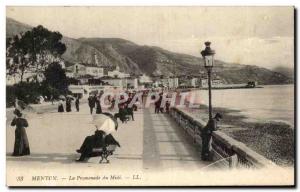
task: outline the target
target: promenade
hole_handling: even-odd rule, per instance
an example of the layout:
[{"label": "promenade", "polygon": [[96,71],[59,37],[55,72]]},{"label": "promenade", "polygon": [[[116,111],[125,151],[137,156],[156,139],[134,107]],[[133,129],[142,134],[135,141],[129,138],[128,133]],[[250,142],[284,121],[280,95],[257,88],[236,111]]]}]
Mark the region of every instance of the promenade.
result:
[{"label": "promenade", "polygon": [[121,143],[121,148],[117,148],[115,154],[110,157],[110,164],[98,164],[99,157],[92,158],[86,163],[78,163],[74,161],[80,156],[75,152],[80,146],[85,137],[92,134],[96,130],[91,122],[92,117],[89,113],[89,109],[87,104],[80,105],[80,112],[58,113],[56,111],[51,111],[40,114],[26,114],[30,126],[26,129],[29,140],[31,155],[22,157],[14,157],[10,156],[13,149],[15,128],[10,127],[10,122],[7,122],[7,143],[6,147],[7,153],[7,173],[13,173],[13,170],[18,170],[20,175],[22,173],[28,173],[28,166],[32,171],[40,173],[44,170],[46,175],[53,171],[52,175],[57,172],[66,174],[87,173],[90,171],[93,173],[114,172],[118,173],[127,171],[141,174],[154,171],[156,174],[160,171],[165,171],[170,172],[176,170],[199,170],[209,164],[206,162],[202,162],[200,158],[200,149],[194,146],[182,129],[166,114],[154,114],[154,108],[139,109],[135,114],[135,121],[129,121],[123,124],[119,121],[119,128],[113,135]]}]

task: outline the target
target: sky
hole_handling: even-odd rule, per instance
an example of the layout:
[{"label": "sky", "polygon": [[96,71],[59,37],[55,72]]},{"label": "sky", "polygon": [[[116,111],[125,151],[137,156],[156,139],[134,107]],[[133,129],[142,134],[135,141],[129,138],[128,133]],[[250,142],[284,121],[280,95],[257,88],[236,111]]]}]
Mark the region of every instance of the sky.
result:
[{"label": "sky", "polygon": [[272,69],[279,66],[293,68],[294,64],[294,7],[203,7],[191,6],[189,7],[7,7],[6,12],[6,16],[21,22],[34,26],[41,24],[51,30],[58,31],[66,36],[75,38],[84,37],[113,37],[126,39],[141,45],[158,46],[171,51],[188,54],[200,57],[200,52],[204,47],[204,41],[212,41],[211,47],[216,51],[216,59],[228,62],[255,65]]}]

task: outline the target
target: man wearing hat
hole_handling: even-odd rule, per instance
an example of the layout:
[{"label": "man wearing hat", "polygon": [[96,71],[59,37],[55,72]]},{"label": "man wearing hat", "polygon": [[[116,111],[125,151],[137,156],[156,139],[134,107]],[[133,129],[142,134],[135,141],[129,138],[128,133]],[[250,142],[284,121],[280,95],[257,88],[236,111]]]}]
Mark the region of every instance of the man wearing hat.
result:
[{"label": "man wearing hat", "polygon": [[202,145],[201,158],[202,160],[207,161],[211,160],[210,149],[210,143],[212,135],[212,132],[217,130],[217,123],[222,119],[222,115],[220,113],[216,113],[215,117],[209,120],[207,124],[204,128],[200,130],[201,132]]}]

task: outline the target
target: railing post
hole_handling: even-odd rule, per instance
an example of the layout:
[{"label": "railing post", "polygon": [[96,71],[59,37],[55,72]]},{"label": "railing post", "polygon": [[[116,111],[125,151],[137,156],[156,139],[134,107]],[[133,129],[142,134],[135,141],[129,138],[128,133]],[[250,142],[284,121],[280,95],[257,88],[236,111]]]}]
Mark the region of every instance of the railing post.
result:
[{"label": "railing post", "polygon": [[197,134],[196,129],[196,125],[195,124],[191,124],[191,125],[193,128],[194,133],[193,142],[195,145],[196,141],[196,136]]},{"label": "railing post", "polygon": [[231,156],[230,155],[229,162],[229,167],[230,169],[235,168],[237,168],[238,164],[238,158],[236,154],[235,154]]}]

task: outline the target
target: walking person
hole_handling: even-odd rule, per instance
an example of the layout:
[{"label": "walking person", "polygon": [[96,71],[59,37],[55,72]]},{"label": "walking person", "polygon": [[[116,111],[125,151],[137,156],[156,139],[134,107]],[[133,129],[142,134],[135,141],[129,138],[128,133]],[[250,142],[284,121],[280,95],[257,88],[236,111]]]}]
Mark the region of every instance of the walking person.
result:
[{"label": "walking person", "polygon": [[119,111],[119,112],[114,115],[114,118],[118,119],[116,118],[119,118],[123,124],[125,122],[126,124],[126,119],[127,121],[126,116],[127,112],[125,107],[125,103],[121,103],[118,105]]},{"label": "walking person", "polygon": [[79,112],[79,108],[80,100],[79,102],[79,97],[78,95],[75,101],[75,103],[76,111]]},{"label": "walking person", "polygon": [[101,104],[100,99],[100,97],[97,97],[96,102],[96,114],[101,114],[102,112]]},{"label": "walking person", "polygon": [[53,95],[50,96],[50,100],[52,104],[53,106],[54,104],[54,99]]},{"label": "walking person", "polygon": [[162,114],[161,106],[162,98],[162,94],[159,94],[159,98],[158,101],[155,102],[155,113],[157,113],[161,112]]},{"label": "walking person", "polygon": [[160,99],[159,97],[160,104],[159,106],[159,110],[162,114],[164,111],[164,106],[162,106],[163,93],[160,93]]},{"label": "walking person", "polygon": [[218,122],[222,119],[222,115],[219,113],[217,113],[214,118],[210,119],[207,124],[201,131],[202,146],[201,157],[202,160],[207,161],[211,160],[210,149],[212,133],[217,130],[217,122]]},{"label": "walking person", "polygon": [[16,126],[15,133],[15,137],[14,150],[12,156],[17,156],[30,155],[30,151],[29,144],[25,128],[28,127],[28,123],[26,119],[24,118],[22,118],[22,113],[17,109],[15,109],[14,114],[17,116],[12,120],[11,125],[12,126]]},{"label": "walking person", "polygon": [[111,105],[109,109],[112,109],[110,110],[114,109],[116,100],[115,101],[115,97],[112,98],[110,104],[111,102]]},{"label": "walking person", "polygon": [[168,102],[167,100],[166,104],[165,108],[166,106],[166,113],[169,114],[170,104],[169,100]]},{"label": "walking person", "polygon": [[127,115],[131,116],[132,121],[134,121],[134,108],[132,102],[131,104],[133,97],[133,96],[134,95],[130,94],[128,99],[127,100],[125,104],[126,114]]},{"label": "walking person", "polygon": [[58,112],[64,112],[64,109],[62,100],[60,98],[58,106]]},{"label": "walking person", "polygon": [[71,112],[72,111],[71,108],[71,98],[67,97],[69,98],[66,98],[66,112]]},{"label": "walking person", "polygon": [[95,107],[95,98],[93,96],[89,96],[88,100],[88,104],[90,109],[90,114],[94,113],[93,112],[93,108]]}]

